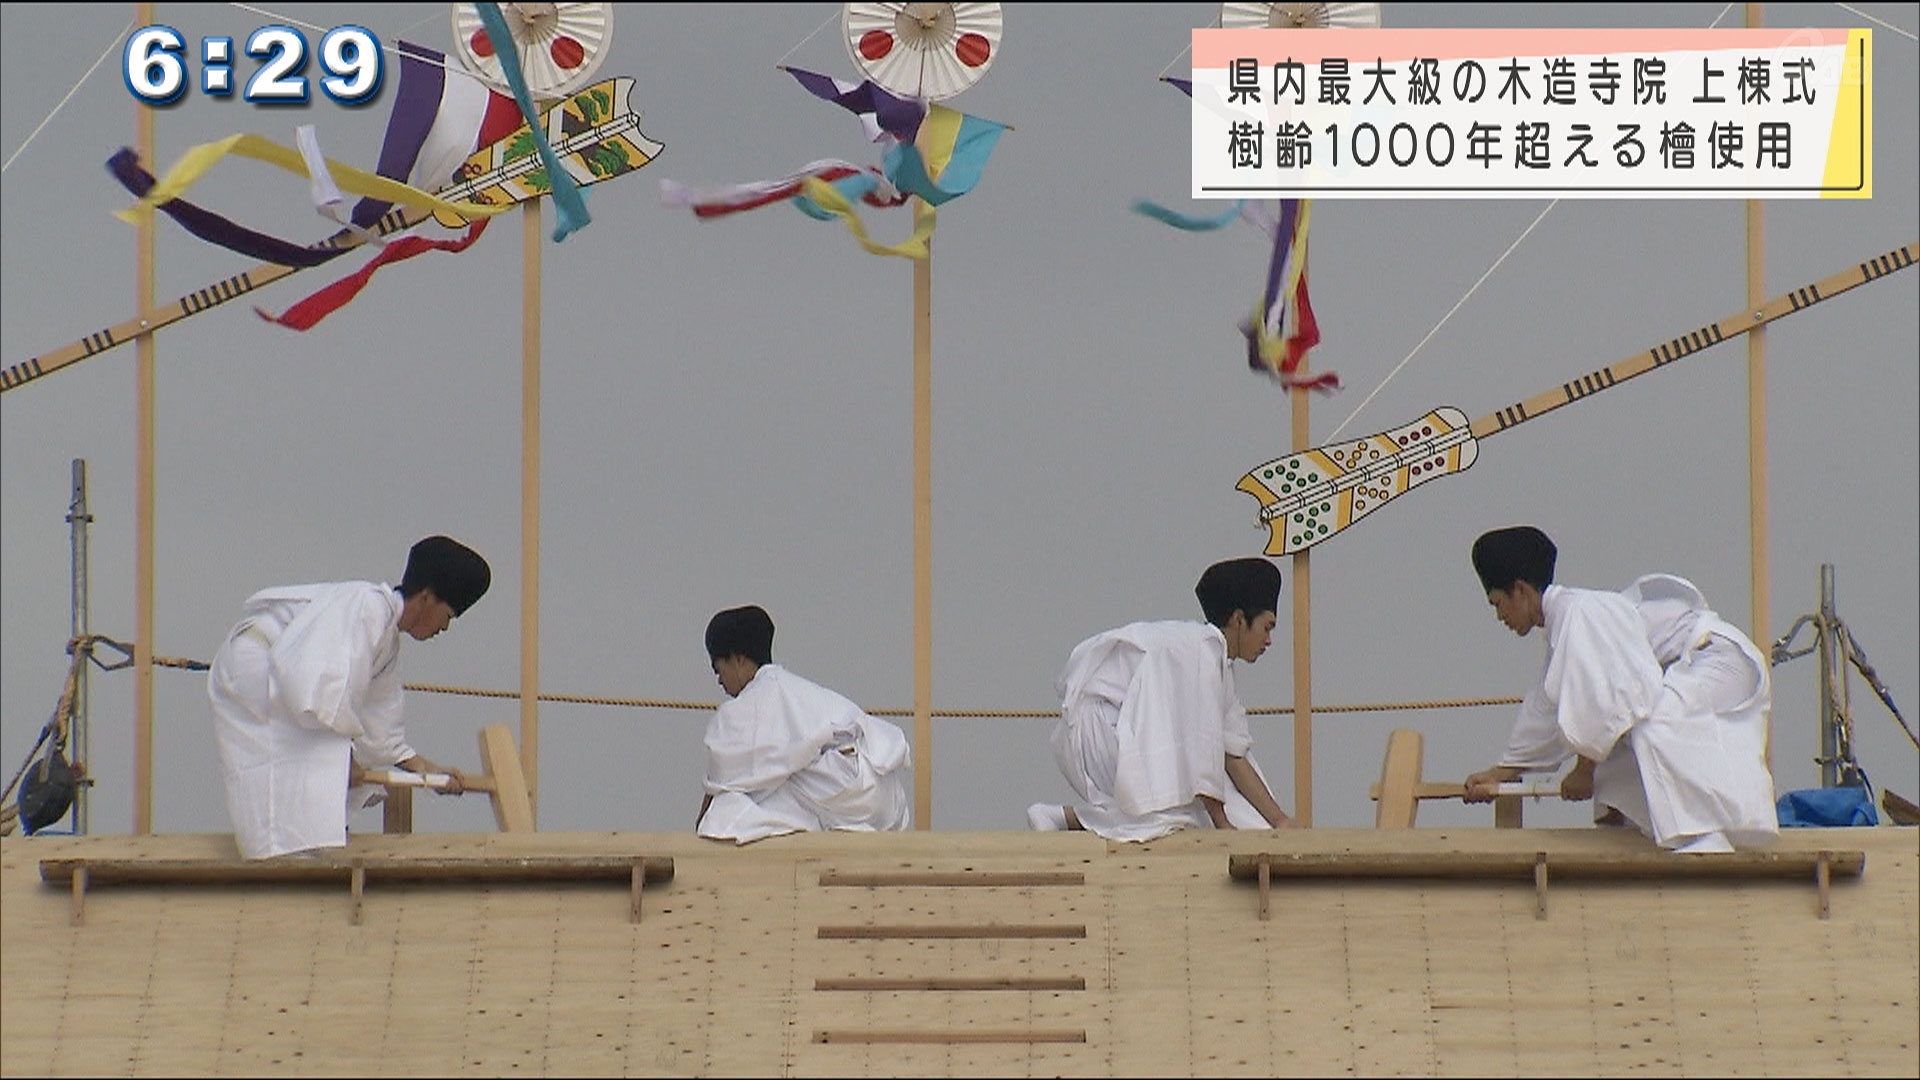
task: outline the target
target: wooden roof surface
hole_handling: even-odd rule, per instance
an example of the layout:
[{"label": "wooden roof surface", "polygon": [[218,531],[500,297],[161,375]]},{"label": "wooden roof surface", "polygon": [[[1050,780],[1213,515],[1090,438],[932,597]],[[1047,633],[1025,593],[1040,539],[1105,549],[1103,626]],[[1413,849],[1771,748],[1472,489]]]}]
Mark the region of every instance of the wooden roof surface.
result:
[{"label": "wooden roof surface", "polygon": [[[368,884],[358,926],[342,885],[99,886],[86,897],[83,925],[70,925],[68,888],[41,882],[41,858],[234,858],[228,835],[7,837],[0,848],[0,1074],[27,1075],[1451,1075],[1580,1074],[1915,1075],[1920,1062],[1920,829],[1790,830],[1780,848],[1865,850],[1865,875],[1833,880],[1830,919],[1818,919],[1812,880],[1550,881],[1546,919],[1536,918],[1534,885],[1508,880],[1275,880],[1271,921],[1256,918],[1256,887],[1227,876],[1231,852],[1600,854],[1648,846],[1615,830],[1316,830],[1282,833],[1187,833],[1145,845],[1111,845],[1087,834],[947,833],[802,835],[737,848],[676,833],[358,836],[347,851],[370,858],[666,854],[676,861],[671,883],[646,887],[636,924],[625,884]],[[1062,883],[986,886],[821,884],[848,875],[906,871],[1045,873]],[[965,989],[835,989],[869,980]],[[873,1036],[934,1042],[839,1042]],[[894,938],[885,927],[933,928]]]}]

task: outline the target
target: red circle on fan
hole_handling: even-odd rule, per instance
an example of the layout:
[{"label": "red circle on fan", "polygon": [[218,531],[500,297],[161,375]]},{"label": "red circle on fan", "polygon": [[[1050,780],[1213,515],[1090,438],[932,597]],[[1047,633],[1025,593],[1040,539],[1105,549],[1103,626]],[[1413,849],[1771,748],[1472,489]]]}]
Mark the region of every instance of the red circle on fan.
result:
[{"label": "red circle on fan", "polygon": [[978,67],[989,61],[992,46],[988,39],[977,33],[963,34],[957,41],[955,47],[958,59],[968,67]]},{"label": "red circle on fan", "polygon": [[484,58],[494,56],[494,48],[485,30],[481,29],[474,32],[469,40],[469,44],[475,55]]},{"label": "red circle on fan", "polygon": [[570,37],[561,36],[555,39],[549,47],[550,54],[555,63],[562,68],[571,70],[579,67],[585,59],[585,48],[576,40]]},{"label": "red circle on fan", "polygon": [[870,61],[877,61],[890,53],[894,44],[893,36],[885,30],[869,30],[862,35],[858,47],[863,57]]}]

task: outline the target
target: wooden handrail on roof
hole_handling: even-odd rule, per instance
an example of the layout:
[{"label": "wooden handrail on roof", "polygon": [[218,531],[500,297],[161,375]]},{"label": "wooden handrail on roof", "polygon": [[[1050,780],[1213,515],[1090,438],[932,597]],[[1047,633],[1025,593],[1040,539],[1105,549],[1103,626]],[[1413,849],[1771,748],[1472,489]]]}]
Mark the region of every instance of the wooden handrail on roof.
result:
[{"label": "wooden handrail on roof", "polygon": [[640,897],[643,884],[670,882],[674,876],[674,860],[667,856],[632,855],[512,856],[474,857],[446,856],[344,856],[330,853],[314,857],[288,857],[260,860],[233,858],[54,858],[40,860],[40,871],[43,882],[71,885],[73,900],[71,923],[82,924],[86,890],[95,885],[175,885],[348,884],[353,898],[351,922],[360,923],[365,883],[372,878],[391,883],[490,883],[626,881],[632,886],[631,921],[640,920]]},{"label": "wooden handrail on roof", "polygon": [[1275,876],[1335,878],[1421,877],[1426,878],[1533,878],[1537,897],[1536,917],[1545,919],[1548,872],[1583,878],[1632,879],[1769,878],[1813,878],[1818,890],[1818,915],[1825,920],[1830,912],[1829,882],[1832,876],[1859,877],[1864,873],[1865,851],[1740,851],[1686,855],[1662,850],[1548,853],[1544,851],[1384,853],[1350,852],[1315,853],[1285,852],[1234,853],[1228,856],[1228,874],[1234,880],[1256,880],[1259,885],[1259,918],[1270,918],[1270,879]]}]

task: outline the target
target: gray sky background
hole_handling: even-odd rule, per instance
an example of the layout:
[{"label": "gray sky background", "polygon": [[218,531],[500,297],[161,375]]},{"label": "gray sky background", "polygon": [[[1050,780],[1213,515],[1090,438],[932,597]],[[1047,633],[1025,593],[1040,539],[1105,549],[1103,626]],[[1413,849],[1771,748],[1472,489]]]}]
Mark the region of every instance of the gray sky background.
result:
[{"label": "gray sky background", "polygon": [[[912,706],[911,265],[862,254],[843,230],[777,206],[711,224],[657,203],[661,177],[701,186],[777,177],[816,157],[876,158],[848,114],[803,92],[773,65],[826,18],[788,62],[848,77],[834,4],[621,6],[604,77],[628,74],[662,156],[639,174],[592,189],[593,226],[545,252],[541,688],[547,692],[717,701],[700,636],[715,609],[758,602],[777,620],[776,660],[873,708]],[[1213,5],[1011,6],[999,62],[955,106],[1013,124],[975,192],[943,209],[934,254],[934,697],[937,708],[1051,709],[1054,678],[1077,640],[1136,618],[1198,618],[1191,585],[1210,561],[1259,552],[1265,538],[1237,478],[1290,445],[1285,395],[1245,369],[1235,323],[1256,297],[1268,253],[1252,229],[1189,237],[1127,212],[1136,196],[1182,204],[1189,170],[1187,101],[1155,80]],[[463,256],[430,255],[385,271],[355,303],[304,336],[256,320],[250,302],[278,311],[346,269],[319,268],[161,332],[158,349],[157,654],[210,658],[250,592],[273,583],[397,577],[413,540],[444,531],[491,559],[494,589],[442,639],[404,648],[406,680],[513,689],[520,623],[520,237],[510,218]],[[1618,589],[1648,570],[1688,575],[1736,624],[1750,623],[1745,348],[1730,343],[1488,440],[1470,471],[1421,488],[1314,551],[1313,694],[1322,705],[1519,694],[1538,673],[1544,642],[1516,639],[1493,619],[1467,560],[1482,529],[1532,521],[1560,542],[1562,583]],[[1837,565],[1840,611],[1909,716],[1920,713],[1916,475],[1920,462],[1919,272],[1906,271],[1768,328],[1772,636],[1817,605],[1818,564]],[[1342,436],[1395,428],[1442,404],[1476,418],[1738,310],[1744,302],[1744,204],[1732,201],[1564,201]],[[52,710],[66,666],[69,460],[92,466],[94,629],[125,640],[134,633],[135,350],[129,345],[0,398],[0,762],[11,776]],[[109,215],[129,201],[101,164],[133,137],[135,112],[114,54],[4,175],[0,363],[13,364],[134,314],[134,231]],[[1312,363],[1339,371],[1350,389],[1312,404],[1314,443],[1329,435],[1540,212],[1544,201],[1325,201],[1312,220],[1312,296],[1325,338]],[[541,711],[541,821],[547,830],[683,830],[698,807],[704,713],[546,704]],[[1778,294],[1919,238],[1915,43],[1876,29],[1873,200],[1770,202],[1766,209],[1767,291]],[[1454,778],[1494,760],[1512,716],[1508,708],[1321,716],[1314,725],[1318,823],[1363,826],[1390,729],[1425,730],[1428,778]],[[935,826],[1021,828],[1027,802],[1067,799],[1041,721],[953,719],[935,724]],[[131,5],[7,5],[0,40],[0,150],[12,153],[130,16]],[[203,675],[156,670],[155,826],[162,831],[227,831]],[[296,123],[315,122],[330,157],[372,167],[388,107],[351,111],[324,99],[286,113],[202,96],[196,88],[157,119],[158,161],[239,130],[291,141]],[[1707,26],[1721,4],[1386,5],[1392,26]],[[189,197],[270,233],[322,237],[301,178],[237,158],[211,173]],[[132,673],[93,677],[93,831],[131,829]],[[476,729],[518,717],[517,703],[410,693],[407,731],[427,756],[477,768]],[[1781,789],[1816,785],[1817,660],[1775,671],[1776,769]],[[290,17],[451,49],[445,5],[291,4]],[[1858,753],[1877,783],[1917,796],[1915,751],[1856,678]],[[160,219],[157,300],[166,302],[245,265]],[[1271,652],[1238,678],[1248,706],[1291,703],[1289,599]],[[270,19],[223,4],[162,4],[158,16],[188,37],[245,35]],[[1293,807],[1290,720],[1255,718],[1256,750],[1283,806]],[[421,830],[491,829],[484,799],[421,801]],[[1769,26],[1866,26],[1833,4],[1767,4]],[[1487,824],[1486,810],[1433,805],[1425,824]],[[1530,821],[1576,824],[1587,808],[1551,805]],[[1863,7],[1912,30],[1914,4]],[[872,219],[884,237],[905,235],[902,211]]]}]

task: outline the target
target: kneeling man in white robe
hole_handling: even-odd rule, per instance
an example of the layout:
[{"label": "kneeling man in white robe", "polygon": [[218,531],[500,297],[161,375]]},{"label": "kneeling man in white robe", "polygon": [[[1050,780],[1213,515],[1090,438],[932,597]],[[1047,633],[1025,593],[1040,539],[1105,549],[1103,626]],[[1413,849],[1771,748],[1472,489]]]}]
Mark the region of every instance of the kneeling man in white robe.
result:
[{"label": "kneeling man in white robe", "polygon": [[1712,613],[1696,587],[1670,575],[1648,575],[1622,593],[1568,588],[1551,583],[1558,550],[1540,529],[1522,526],[1490,532],[1477,539],[1471,556],[1488,598],[1502,622],[1523,637],[1537,626],[1547,630],[1549,650],[1540,682],[1527,693],[1500,764],[1468,777],[1466,802],[1490,801],[1500,783],[1533,771],[1554,771],[1569,757],[1579,758],[1560,785],[1564,799],[1594,799],[1596,822],[1630,824],[1665,848],[1693,853],[1721,851],[1768,842],[1777,832],[1770,776],[1764,763],[1764,712],[1770,695],[1767,666],[1747,637]]},{"label": "kneeling man in white robe", "polygon": [[1072,806],[1035,804],[1028,809],[1029,825],[1035,830],[1086,829],[1112,840],[1144,841],[1188,828],[1276,828],[1296,825],[1278,806],[1252,756],[1247,716],[1235,693],[1231,660],[1256,661],[1269,645],[1281,583],[1280,570],[1264,558],[1245,558],[1214,564],[1195,587],[1206,622],[1162,621],[1133,623],[1083,641],[1073,651],[1057,685],[1062,697],[1062,714],[1051,737],[1057,763],[1083,804]]},{"label": "kneeling man in white robe", "polygon": [[743,843],[802,830],[903,831],[912,828],[910,745],[898,726],[868,715],[850,700],[772,663],[773,622],[761,607],[750,606],[718,612],[707,627],[706,646],[719,684],[729,696],[710,719],[704,740],[708,753],[705,792],[697,822],[697,835]]},{"label": "kneeling man in white robe", "polygon": [[406,743],[402,718],[402,685],[397,666],[401,632],[423,641],[436,636],[488,590],[491,571],[482,556],[446,536],[435,536],[413,545],[400,587],[364,582],[341,582],[268,588],[248,598],[243,619],[235,626],[210,665],[208,686],[229,811],[241,855],[253,859],[345,845],[351,773],[356,766],[449,774],[452,794],[464,790],[463,774],[425,759]]}]

